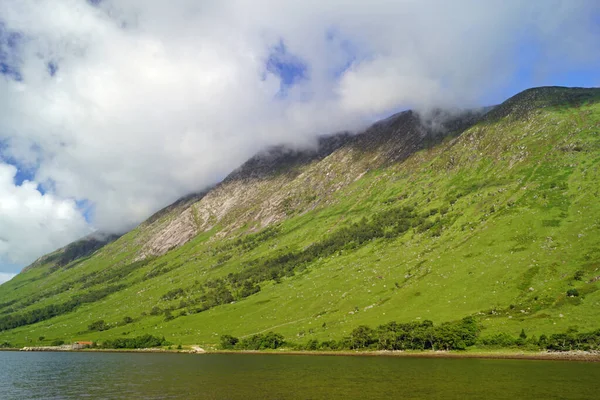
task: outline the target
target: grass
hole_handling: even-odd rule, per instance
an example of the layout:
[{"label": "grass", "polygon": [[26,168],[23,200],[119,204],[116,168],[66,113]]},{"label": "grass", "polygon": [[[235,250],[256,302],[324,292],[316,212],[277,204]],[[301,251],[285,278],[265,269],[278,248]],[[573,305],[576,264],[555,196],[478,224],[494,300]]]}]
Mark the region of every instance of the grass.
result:
[{"label": "grass", "polygon": [[[214,346],[222,333],[241,337],[272,330],[293,341],[340,339],[360,324],[374,326],[394,320],[399,322],[429,319],[439,322],[456,320],[473,314],[484,327],[483,335],[505,332],[517,336],[523,328],[531,335],[556,333],[576,325],[581,331],[597,329],[600,318],[600,261],[600,204],[597,200],[600,162],[600,105],[597,91],[589,91],[594,95],[583,104],[562,103],[535,109],[517,118],[511,114],[475,125],[457,137],[418,152],[402,162],[373,169],[346,185],[344,152],[350,152],[353,170],[372,163],[372,154],[358,154],[343,148],[329,157],[300,167],[302,172],[282,187],[261,182],[266,197],[283,191],[285,219],[277,223],[277,233],[254,241],[249,247],[230,245],[235,237],[243,237],[248,232],[241,227],[225,237],[215,236],[225,225],[218,225],[182,246],[132,269],[122,276],[117,273],[134,261],[150,228],[143,225],[81,261],[54,270],[50,264],[32,268],[0,287],[0,313],[25,311],[69,300],[73,295],[102,287],[103,277],[116,276],[125,288],[95,303],[83,304],[76,311],[0,333],[0,342],[7,341],[16,346],[47,344],[55,340],[102,340],[146,334],[163,336],[174,344]],[[236,302],[193,314],[190,307],[179,308],[181,302],[195,298],[202,283],[242,271],[249,261],[271,256],[277,252],[300,251],[344,226],[393,207],[412,206],[420,213],[426,213],[433,226],[423,232],[412,229],[395,239],[378,238],[353,250],[341,249],[332,256],[316,259],[295,276],[260,282],[261,291]],[[323,170],[335,175],[316,192],[306,189],[297,197],[286,194],[310,180],[318,182]],[[174,320],[165,321],[165,315],[149,315],[154,306],[173,309]],[[103,318],[112,328],[99,332],[89,332],[88,325]],[[185,290],[185,296],[166,301],[165,294],[180,288]],[[577,288],[581,295],[575,298],[565,296],[570,288]],[[162,216],[160,221],[171,221],[181,209]],[[239,226],[256,227],[256,222],[250,220]],[[122,324],[124,316],[132,317],[133,323]],[[580,281],[573,279],[577,271],[583,271]],[[278,174],[277,183],[287,178]]]}]

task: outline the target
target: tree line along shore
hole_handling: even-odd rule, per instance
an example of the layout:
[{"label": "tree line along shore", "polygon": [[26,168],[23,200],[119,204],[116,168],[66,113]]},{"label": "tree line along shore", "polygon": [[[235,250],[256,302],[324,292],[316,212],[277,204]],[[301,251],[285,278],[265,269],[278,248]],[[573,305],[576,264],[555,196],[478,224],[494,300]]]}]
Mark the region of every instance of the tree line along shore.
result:
[{"label": "tree line along shore", "polygon": [[[348,336],[338,340],[319,341],[313,338],[303,343],[286,340],[283,335],[274,332],[260,333],[240,338],[227,334],[221,335],[219,345],[208,348],[210,353],[233,353],[320,354],[353,355],[400,355],[434,357],[444,356],[451,357],[522,358],[589,359],[600,360],[600,329],[590,332],[579,332],[573,327],[565,332],[538,336],[528,335],[523,329],[517,338],[503,332],[481,337],[481,327],[474,317],[466,317],[459,321],[436,324],[429,320],[400,323],[393,321],[374,328],[364,325],[357,326]],[[11,350],[50,351],[129,351],[206,353],[201,347],[171,343],[163,337],[146,334],[134,337],[109,339],[100,342],[75,342],[68,344],[61,340],[54,340],[50,346],[35,346],[16,348],[6,341],[0,344],[0,349]]]}]

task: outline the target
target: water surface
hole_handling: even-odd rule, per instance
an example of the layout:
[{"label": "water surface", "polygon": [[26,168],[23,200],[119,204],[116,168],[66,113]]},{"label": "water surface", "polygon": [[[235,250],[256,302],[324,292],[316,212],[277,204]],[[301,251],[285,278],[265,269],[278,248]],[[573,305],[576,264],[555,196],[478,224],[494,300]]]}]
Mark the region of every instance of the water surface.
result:
[{"label": "water surface", "polygon": [[123,399],[138,398],[161,399],[441,399],[600,399],[600,363],[570,362],[534,360],[507,360],[329,356],[217,354],[196,355],[185,354],[113,353],[0,352],[0,399],[55,399],[90,398]]}]

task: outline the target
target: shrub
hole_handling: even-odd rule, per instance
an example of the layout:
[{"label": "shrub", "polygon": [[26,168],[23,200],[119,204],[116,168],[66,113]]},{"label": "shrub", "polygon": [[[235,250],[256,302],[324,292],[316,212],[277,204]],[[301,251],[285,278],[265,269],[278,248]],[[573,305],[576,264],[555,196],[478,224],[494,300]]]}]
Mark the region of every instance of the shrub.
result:
[{"label": "shrub", "polygon": [[331,341],[324,341],[320,343],[319,348],[322,350],[335,350],[342,347],[334,340],[329,340]]},{"label": "shrub", "polygon": [[317,350],[319,348],[319,344],[318,340],[314,339],[308,341],[305,347],[306,350],[313,351]]},{"label": "shrub", "polygon": [[574,289],[569,289],[566,293],[568,297],[578,297],[579,295],[579,293],[577,289],[573,288]]},{"label": "shrub", "polygon": [[524,329],[522,329],[519,336],[521,340],[522,338],[523,340],[527,338],[527,334],[525,333]]},{"label": "shrub", "polygon": [[172,300],[176,299],[185,295],[185,290],[181,288],[178,288],[171,290],[162,296],[162,299],[166,301]]},{"label": "shrub", "polygon": [[282,346],[284,343],[284,339],[282,335],[281,334],[277,334],[273,332],[269,332],[262,338],[260,349],[275,349]]},{"label": "shrub", "polygon": [[374,335],[375,333],[373,329],[365,325],[360,325],[352,331],[350,335],[351,347],[354,349],[366,348],[375,342]]},{"label": "shrub", "polygon": [[159,306],[155,306],[151,309],[150,314],[150,315],[157,316],[155,315],[159,315],[163,312],[162,311]]},{"label": "shrub", "polygon": [[106,324],[104,320],[98,320],[88,325],[88,330],[93,331],[103,331],[108,329],[108,325]]},{"label": "shrub", "polygon": [[510,347],[516,345],[517,339],[506,333],[499,333],[494,335],[482,338],[481,343],[487,346],[500,347]]},{"label": "shrub", "polygon": [[283,337],[281,334],[277,334],[273,332],[269,332],[266,334],[259,334],[253,335],[240,341],[236,347],[241,349],[250,350],[276,349],[282,346],[285,342]]},{"label": "shrub", "polygon": [[235,346],[239,341],[239,339],[230,335],[222,335],[220,339],[220,345],[221,349],[233,349]]},{"label": "shrub", "polygon": [[102,343],[102,348],[112,348],[116,349],[123,348],[133,349],[140,348],[151,348],[153,347],[168,346],[172,344],[163,337],[158,337],[148,334],[143,335],[132,338],[119,338],[112,340],[108,340]]}]

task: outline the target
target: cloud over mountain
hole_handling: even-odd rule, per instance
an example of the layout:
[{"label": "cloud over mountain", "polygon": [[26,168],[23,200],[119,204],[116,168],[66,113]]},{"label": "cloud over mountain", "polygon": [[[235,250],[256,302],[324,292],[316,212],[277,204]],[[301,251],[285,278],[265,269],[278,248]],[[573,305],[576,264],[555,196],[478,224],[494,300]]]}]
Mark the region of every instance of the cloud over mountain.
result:
[{"label": "cloud over mountain", "polygon": [[[19,187],[12,182],[17,169],[13,166],[0,163],[0,225],[2,229],[0,233],[0,260],[12,264],[27,264],[32,262],[37,256],[51,251],[90,232],[90,229],[73,200],[61,199],[51,194],[42,194],[38,191],[36,182],[23,182]],[[0,282],[10,279],[10,275],[0,275]]]},{"label": "cloud over mountain", "polygon": [[[38,195],[51,210],[49,216],[68,215],[67,229],[80,235],[90,229],[71,199],[89,202],[93,208],[89,224],[104,231],[120,231],[131,227],[159,208],[185,194],[214,183],[259,150],[271,144],[310,145],[318,134],[359,129],[375,118],[403,108],[445,105],[479,105],[485,95],[514,84],[518,70],[526,64],[530,87],[548,74],[575,69],[582,65],[598,65],[599,34],[593,19],[598,10],[596,1],[425,1],[236,1],[210,2],[190,0],[160,1],[124,0],[71,0],[51,1],[5,0],[0,3],[0,60],[4,70],[0,83],[0,155],[32,170],[47,193]],[[18,262],[40,254],[42,247],[29,249],[25,257],[15,244],[25,231],[17,227],[10,230],[1,225],[0,235],[10,236],[4,256]],[[33,184],[11,187],[5,176],[3,189],[35,196]],[[46,252],[56,235],[50,228],[37,232]]]}]

